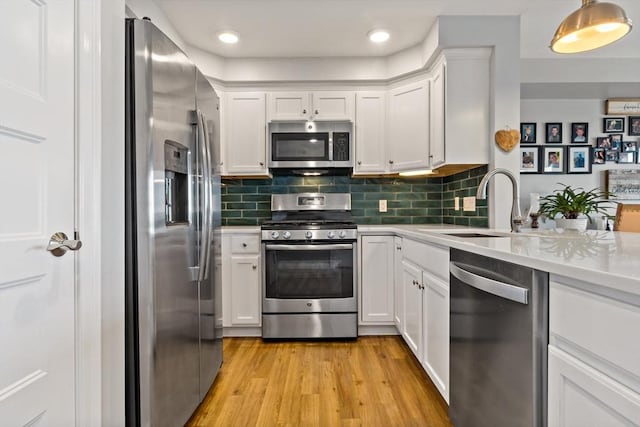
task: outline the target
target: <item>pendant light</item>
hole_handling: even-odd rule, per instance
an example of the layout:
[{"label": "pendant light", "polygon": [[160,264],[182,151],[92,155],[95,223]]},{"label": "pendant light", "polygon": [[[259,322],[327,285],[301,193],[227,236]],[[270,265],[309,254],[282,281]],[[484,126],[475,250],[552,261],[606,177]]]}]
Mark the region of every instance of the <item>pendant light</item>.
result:
[{"label": "pendant light", "polygon": [[582,6],[567,17],[559,26],[551,42],[550,48],[557,53],[577,53],[596,49],[611,43],[625,36],[632,29],[632,23],[622,8],[616,4],[605,2],[599,2],[595,0],[582,0]]}]

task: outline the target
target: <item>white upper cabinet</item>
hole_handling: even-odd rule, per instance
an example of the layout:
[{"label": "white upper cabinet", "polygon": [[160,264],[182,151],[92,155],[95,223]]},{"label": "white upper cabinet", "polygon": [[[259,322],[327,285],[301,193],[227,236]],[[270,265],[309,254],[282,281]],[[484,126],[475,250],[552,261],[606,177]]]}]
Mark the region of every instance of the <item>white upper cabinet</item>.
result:
[{"label": "white upper cabinet", "polygon": [[388,172],[388,167],[387,150],[385,137],[386,127],[386,91],[372,91],[368,92],[358,92],[356,96],[355,144],[355,156],[354,175],[363,174],[375,174]]},{"label": "white upper cabinet", "polygon": [[446,163],[445,152],[445,88],[446,65],[443,59],[434,66],[430,80],[430,150],[429,159],[431,168],[436,168]]},{"label": "white upper cabinet", "polygon": [[265,96],[264,92],[227,92],[226,97],[226,108],[224,112],[224,122],[225,126],[223,132],[222,156],[223,160],[222,169],[223,175],[268,175],[266,156],[266,117]]},{"label": "white upper cabinet", "polygon": [[314,92],[274,92],[269,94],[268,111],[268,121],[309,120],[324,121],[334,120],[339,121],[345,120],[353,122],[355,114],[355,93],[350,91],[318,91]]},{"label": "white upper cabinet", "polygon": [[323,120],[328,121],[332,120],[341,121],[353,121],[355,117],[355,93],[347,91],[320,91],[316,92],[312,92],[312,114],[313,120]]},{"label": "white upper cabinet", "polygon": [[311,98],[309,92],[276,92],[268,94],[268,117],[269,121],[280,120],[308,120],[311,113]]},{"label": "white upper cabinet", "polygon": [[433,168],[446,164],[484,164],[489,162],[490,132],[490,61],[491,49],[475,48],[473,49],[446,49],[430,72],[432,85],[431,102],[432,109],[431,150]]},{"label": "white upper cabinet", "polygon": [[389,113],[388,122],[389,130],[388,147],[390,151],[389,168],[392,172],[429,168],[429,134],[430,130],[429,115],[429,99],[430,83],[428,79],[418,81],[392,89],[389,93]]}]

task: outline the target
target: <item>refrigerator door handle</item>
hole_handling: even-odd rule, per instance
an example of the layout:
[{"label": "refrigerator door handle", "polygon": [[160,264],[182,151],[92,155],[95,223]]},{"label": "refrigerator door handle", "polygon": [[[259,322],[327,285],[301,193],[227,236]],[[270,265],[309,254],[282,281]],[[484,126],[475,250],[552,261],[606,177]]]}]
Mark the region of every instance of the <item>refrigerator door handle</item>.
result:
[{"label": "refrigerator door handle", "polygon": [[211,142],[209,138],[209,131],[205,114],[200,112],[202,126],[203,130],[206,155],[206,179],[208,186],[207,201],[206,219],[208,227],[206,238],[206,254],[204,266],[204,273],[203,278],[206,279],[209,274],[211,255],[210,257],[212,244],[211,234],[213,227],[213,177],[211,151]]},{"label": "refrigerator door handle", "polygon": [[209,204],[210,192],[209,185],[210,185],[207,156],[206,139],[202,113],[198,110],[196,111],[197,119],[197,143],[199,150],[199,155],[201,159],[200,165],[202,173],[201,180],[202,178],[203,196],[200,205],[202,222],[201,220],[199,257],[198,262],[198,275],[197,280],[202,281],[206,278],[205,273],[205,266],[207,258],[208,246],[210,244],[209,219]]},{"label": "refrigerator door handle", "polygon": [[479,275],[462,268],[454,262],[449,263],[450,273],[465,284],[486,292],[524,305],[528,305],[528,289],[516,286],[488,278]]}]

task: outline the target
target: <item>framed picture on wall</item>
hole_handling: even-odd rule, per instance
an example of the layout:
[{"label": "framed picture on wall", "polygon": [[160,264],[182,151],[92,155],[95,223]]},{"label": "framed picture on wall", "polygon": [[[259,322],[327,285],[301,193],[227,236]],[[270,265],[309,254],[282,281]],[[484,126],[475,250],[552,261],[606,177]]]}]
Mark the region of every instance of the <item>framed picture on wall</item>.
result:
[{"label": "framed picture on wall", "polygon": [[635,163],[636,159],[635,160],[636,152],[632,151],[627,151],[629,152],[619,152],[618,159],[618,163],[624,164],[628,164]]},{"label": "framed picture on wall", "polygon": [[599,148],[607,149],[611,149],[611,138],[609,137],[597,137],[596,140],[596,147]]},{"label": "framed picture on wall", "polygon": [[630,116],[629,118],[628,133],[629,136],[640,136],[640,116]]},{"label": "framed picture on wall", "polygon": [[610,135],[611,141],[611,148],[620,150],[622,145],[623,134],[612,134]]},{"label": "framed picture on wall", "polygon": [[562,123],[558,122],[551,122],[545,124],[546,139],[545,140],[546,143],[562,143]]},{"label": "framed picture on wall", "polygon": [[527,147],[521,147],[520,150],[521,161],[520,168],[520,173],[525,173],[529,174],[534,173],[540,173],[540,160],[539,162],[540,147],[534,146],[529,146]]},{"label": "framed picture on wall", "polygon": [[604,164],[606,161],[606,150],[603,148],[595,148],[592,150],[593,154],[593,158],[592,163],[595,164]]},{"label": "framed picture on wall", "polygon": [[629,151],[637,151],[637,142],[635,141],[623,141],[622,144],[622,151],[628,152]]},{"label": "framed picture on wall", "polygon": [[617,164],[618,158],[619,152],[620,151],[616,150],[607,149],[605,153],[606,162],[616,162]]},{"label": "framed picture on wall", "polygon": [[591,146],[587,145],[576,146],[569,146],[567,154],[567,173],[574,174],[585,174],[591,173],[591,164],[590,160],[592,157],[591,150]]},{"label": "framed picture on wall", "polygon": [[537,125],[536,123],[520,123],[520,132],[521,138],[520,142],[524,144],[535,144],[536,142],[537,133],[536,129]]},{"label": "framed picture on wall", "polygon": [[625,119],[621,117],[614,118],[603,118],[603,133],[613,133],[624,132],[624,125]]},{"label": "framed picture on wall", "polygon": [[543,173],[565,173],[564,147],[543,147],[542,161],[543,163]]},{"label": "framed picture on wall", "polygon": [[586,122],[571,123],[571,143],[575,143],[584,144],[588,142],[588,123]]}]

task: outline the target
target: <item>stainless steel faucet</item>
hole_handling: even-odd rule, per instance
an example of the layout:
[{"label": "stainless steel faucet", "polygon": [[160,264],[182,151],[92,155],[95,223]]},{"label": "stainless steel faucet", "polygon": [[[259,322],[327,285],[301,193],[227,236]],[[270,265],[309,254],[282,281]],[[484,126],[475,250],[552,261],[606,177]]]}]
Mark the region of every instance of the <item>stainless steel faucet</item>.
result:
[{"label": "stainless steel faucet", "polygon": [[486,200],[487,196],[487,187],[491,178],[497,174],[502,174],[508,177],[512,184],[513,193],[513,197],[511,213],[511,232],[520,232],[520,229],[523,223],[520,206],[518,186],[516,178],[508,169],[498,168],[487,173],[482,179],[478,187],[476,195],[476,199],[482,200]]}]

